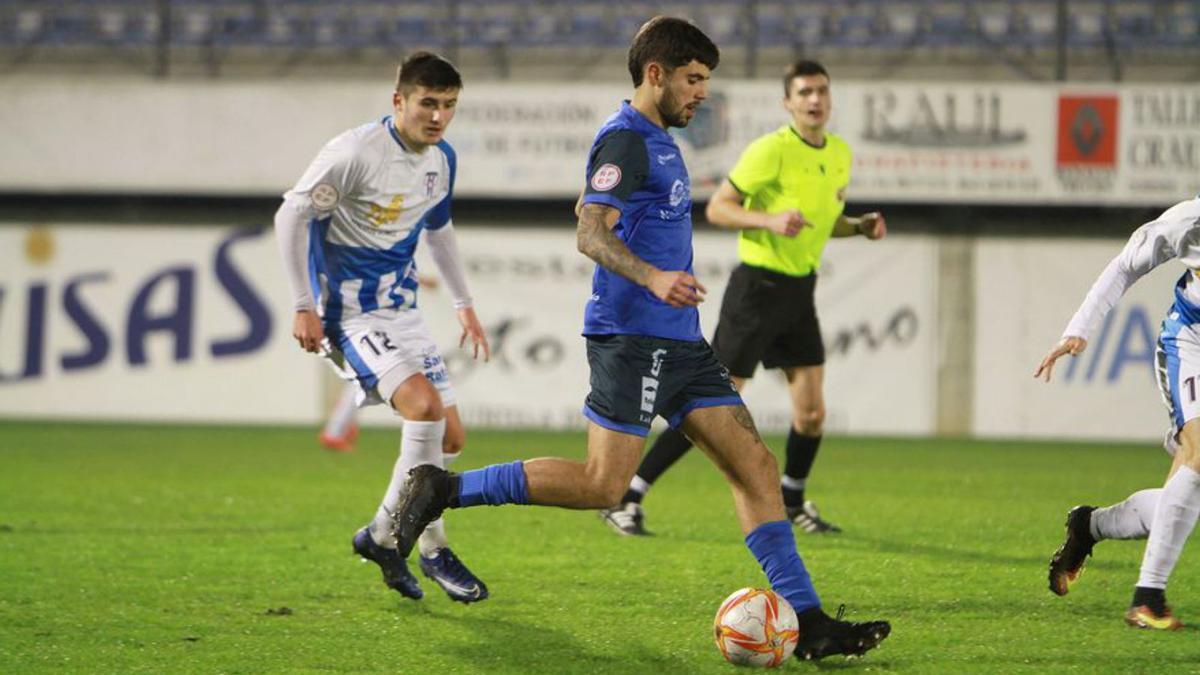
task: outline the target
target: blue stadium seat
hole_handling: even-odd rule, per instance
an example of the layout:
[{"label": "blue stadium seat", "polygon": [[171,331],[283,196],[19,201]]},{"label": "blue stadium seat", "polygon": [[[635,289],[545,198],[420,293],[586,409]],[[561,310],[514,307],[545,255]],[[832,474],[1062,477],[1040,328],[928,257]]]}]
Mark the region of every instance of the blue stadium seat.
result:
[{"label": "blue stadium seat", "polygon": [[1083,48],[1098,48],[1105,46],[1110,34],[1110,15],[1108,2],[1081,2],[1076,0],[1071,3],[1070,8],[1067,40],[1070,47]]},{"label": "blue stadium seat", "polygon": [[1165,10],[1164,15],[1163,27],[1156,37],[1156,42],[1163,47],[1196,49],[1200,42],[1200,2],[1174,2]]},{"label": "blue stadium seat", "polygon": [[[1057,0],[844,0],[834,3],[817,0],[665,0],[653,4],[631,0],[462,0],[447,2],[406,0],[170,0],[170,46],[201,49],[258,48],[269,51],[317,48],[326,51],[441,49],[454,45],[509,50],[580,47],[622,49],[646,19],[661,12],[690,18],[707,31],[725,49],[750,45],[806,51],[839,48],[901,51],[915,47],[1054,49],[1058,45]],[[10,48],[69,49],[80,47],[141,48],[157,44],[164,31],[158,0],[0,0],[0,45]],[[1124,50],[1167,49],[1200,52],[1200,0],[1069,0],[1067,47],[1092,50],[1112,43]]]},{"label": "blue stadium seat", "polygon": [[1150,2],[1120,2],[1113,6],[1111,12],[1111,24],[1114,36],[1118,45],[1123,48],[1153,48],[1160,31],[1155,5]]},{"label": "blue stadium seat", "polygon": [[925,45],[955,47],[980,45],[980,20],[971,7],[965,3],[938,2],[926,4],[921,13],[920,22],[920,42]]}]

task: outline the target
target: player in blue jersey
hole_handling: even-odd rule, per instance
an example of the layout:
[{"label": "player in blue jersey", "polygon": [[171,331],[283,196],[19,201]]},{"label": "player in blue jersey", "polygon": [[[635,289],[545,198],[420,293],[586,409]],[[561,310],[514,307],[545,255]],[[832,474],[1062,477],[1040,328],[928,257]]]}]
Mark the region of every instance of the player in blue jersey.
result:
[{"label": "player in blue jersey", "polygon": [[705,290],[692,274],[693,261],[690,182],[678,148],[666,129],[686,126],[707,95],[710,72],[720,60],[717,48],[698,28],[681,19],[658,17],[643,25],[629,49],[629,68],[636,91],[600,128],[587,162],[587,184],[578,206],[578,249],[597,263],[584,323],[592,385],[583,410],[589,420],[587,461],[546,458],[496,465],[458,475],[424,464],[411,471],[396,517],[394,530],[401,553],[411,547],[424,526],[448,508],[515,503],[590,509],[612,506],[619,500],[635,470],[653,417],[660,415],[695,441],[729,479],[746,543],[761,565],[774,589],[789,601],[799,616],[801,640],[796,652],[801,658],[818,658],[832,654],[861,654],[878,645],[891,631],[888,622],[849,623],[825,615],[796,547],[794,536],[784,511],[776,462],[760,439],[750,414],[700,331],[697,307]]},{"label": "player in blue jersey", "polygon": [[[284,200],[275,217],[275,225],[294,297],[294,336],[305,351],[323,353],[358,389],[358,404],[388,403],[404,420],[400,451],[388,488],[372,522],[353,536],[353,552],[380,565],[386,585],[415,600],[424,595],[406,563],[412,543],[399,555],[391,530],[391,518],[408,471],[421,463],[441,467],[456,458],[465,437],[445,365],[416,306],[418,279],[413,255],[422,234],[454,302],[463,331],[460,344],[470,339],[476,357],[489,357],[488,341],[473,308],[456,244],[450,208],[456,171],[456,155],[443,136],[453,117],[463,81],[454,66],[437,55],[422,51],[407,58],[399,69],[393,101],[394,115],[348,130],[328,142]],[[485,600],[488,588],[450,551],[440,519],[420,531],[420,569],[458,602]]]}]

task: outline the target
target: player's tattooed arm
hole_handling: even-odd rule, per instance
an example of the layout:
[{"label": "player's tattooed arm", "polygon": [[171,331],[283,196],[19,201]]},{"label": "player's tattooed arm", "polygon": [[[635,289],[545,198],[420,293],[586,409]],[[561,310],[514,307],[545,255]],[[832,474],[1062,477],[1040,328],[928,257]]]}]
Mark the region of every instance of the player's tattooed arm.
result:
[{"label": "player's tattooed arm", "polygon": [[616,209],[604,204],[588,203],[578,210],[577,245],[579,251],[607,269],[643,286],[647,286],[656,268],[634,254],[612,231],[621,213]]},{"label": "player's tattooed arm", "polygon": [[689,272],[660,270],[636,255],[612,231],[620,215],[618,210],[608,205],[587,202],[580,210],[577,231],[577,244],[578,250],[605,268],[646,288],[660,300],[675,308],[694,306],[703,301],[706,290]]},{"label": "player's tattooed arm", "polygon": [[756,426],[750,413],[744,404],[739,404],[733,408],[733,417],[737,423],[751,433],[754,438],[761,442],[761,438],[757,430]]}]

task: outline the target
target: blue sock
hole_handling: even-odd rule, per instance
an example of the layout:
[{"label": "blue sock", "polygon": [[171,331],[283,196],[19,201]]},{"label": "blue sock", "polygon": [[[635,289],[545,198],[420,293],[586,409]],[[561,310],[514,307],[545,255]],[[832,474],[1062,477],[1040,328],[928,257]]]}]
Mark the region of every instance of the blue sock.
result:
[{"label": "blue sock", "polygon": [[481,469],[466,471],[459,475],[458,506],[463,507],[481,505],[528,504],[527,484],[522,461],[515,461],[510,463],[491,465]]},{"label": "blue sock", "polygon": [[820,602],[809,575],[797,551],[791,524],[787,521],[775,521],[762,524],[746,536],[745,541],[765,572],[772,589],[787,600],[798,614],[809,608],[820,607]]}]

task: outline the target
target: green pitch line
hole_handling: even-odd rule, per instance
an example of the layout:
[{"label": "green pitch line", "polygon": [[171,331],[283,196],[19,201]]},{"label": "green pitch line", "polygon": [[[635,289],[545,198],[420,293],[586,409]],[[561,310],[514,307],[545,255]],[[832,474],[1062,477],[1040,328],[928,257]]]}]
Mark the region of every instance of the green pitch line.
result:
[{"label": "green pitch line", "polygon": [[[398,431],[365,430],[355,454],[336,455],[317,448],[313,429],[0,422],[0,672],[173,672],[386,671],[412,673],[732,673],[710,640],[711,619],[721,599],[738,587],[765,583],[741,539],[724,482],[699,453],[688,456],[656,485],[645,501],[651,539],[618,538],[593,513],[522,507],[481,508],[448,514],[447,530],[457,553],[491,586],[492,598],[473,607],[452,603],[428,581],[423,602],[408,601],[382,587],[376,569],[350,556],[350,536],[373,514],[395,459]],[[1185,672],[1200,668],[1200,640],[1192,629],[1169,635],[1135,632],[1120,621],[1142,557],[1140,542],[1104,542],[1069,596],[1056,599],[1046,588],[1046,563],[1061,539],[1064,513],[1077,503],[1108,503],[1161,481],[1168,458],[1154,446],[835,438],[827,439],[815,468],[808,493],[846,533],[822,538],[798,534],[799,545],[830,611],[845,601],[849,619],[889,618],[895,632],[879,651],[846,666],[848,671],[945,672]],[[472,432],[459,468],[550,454],[583,457],[583,433]],[[1200,579],[1193,545],[1183,555],[1169,594],[1181,619],[1200,625]],[[814,666],[790,663],[793,672]]]}]

